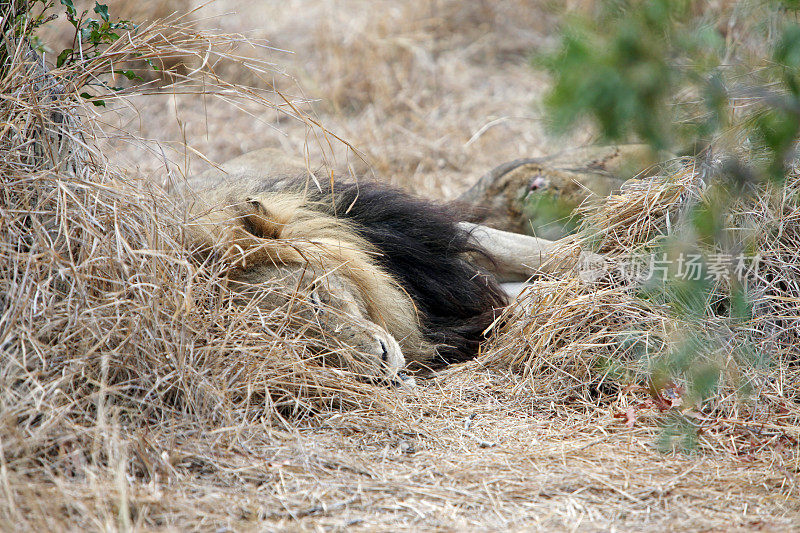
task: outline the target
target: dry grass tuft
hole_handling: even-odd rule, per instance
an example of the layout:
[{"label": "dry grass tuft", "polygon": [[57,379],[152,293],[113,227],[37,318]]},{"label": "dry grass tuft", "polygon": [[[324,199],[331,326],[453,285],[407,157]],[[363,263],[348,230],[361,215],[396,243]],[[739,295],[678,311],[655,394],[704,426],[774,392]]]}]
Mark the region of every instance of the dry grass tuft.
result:
[{"label": "dry grass tuft", "polygon": [[[372,386],[354,374],[322,368],[320,358],[352,359],[349,348],[330,338],[322,342],[317,323],[299,321],[297,309],[311,304],[305,293],[288,294],[288,304],[265,313],[255,300],[243,306],[227,286],[228,263],[210,258],[200,264],[186,236],[187,221],[177,200],[152,184],[116,170],[92,142],[98,123],[75,93],[87,79],[96,79],[129,56],[156,56],[166,44],[146,30],[92,60],[48,72],[25,42],[5,33],[3,45],[10,53],[0,81],[0,123],[5,125],[0,134],[2,199],[0,206],[0,281],[2,360],[0,371],[0,435],[2,463],[8,498],[1,511],[21,525],[27,522],[16,505],[24,506],[26,477],[98,477],[118,486],[115,469],[153,477],[154,459],[145,456],[131,464],[132,435],[164,425],[169,431],[202,432],[244,424],[272,424],[318,411],[360,406],[378,410],[391,397],[385,387]],[[203,95],[259,100],[259,95],[224,84],[205,83]],[[195,35],[182,37],[209,55],[209,45],[226,45],[226,39]],[[259,287],[264,293],[287,290],[278,280]],[[194,80],[185,77],[184,90],[194,90]],[[86,501],[85,513],[102,516]]]},{"label": "dry grass tuft", "polygon": [[581,230],[583,242],[591,245],[592,249],[607,255],[629,255],[631,251],[646,245],[653,245],[652,240],[670,233],[679,222],[682,215],[697,199],[704,183],[696,169],[686,168],[659,178],[631,179],[624,184],[621,192],[605,198],[594,198],[578,207],[577,211],[583,218]]},{"label": "dry grass tuft", "polygon": [[757,257],[757,264],[748,280],[748,292],[753,304],[754,319],[753,328],[759,332],[758,341],[763,347],[765,353],[787,353],[794,364],[798,363],[797,347],[800,340],[800,267],[797,260],[800,243],[800,175],[795,172],[789,175],[785,183],[766,185],[754,194],[733,205],[725,227],[737,228],[742,242],[741,248]]},{"label": "dry grass tuft", "polygon": [[[606,259],[606,275],[592,282],[564,278],[537,281],[499,320],[488,350],[480,357],[480,365],[517,372],[523,378],[513,384],[554,402],[583,402],[611,401],[631,424],[649,408],[661,413],[652,420],[678,427],[675,432],[705,432],[697,444],[714,451],[732,449],[721,442],[730,438],[736,454],[751,454],[753,447],[746,443],[752,427],[761,423],[761,437],[795,444],[800,430],[800,406],[796,392],[800,382],[795,332],[800,310],[792,289],[798,285],[796,258],[799,177],[792,173],[782,185],[766,184],[738,198],[726,208],[721,227],[726,229],[716,244],[697,249],[686,248],[687,236],[693,238],[690,221],[691,207],[703,208],[718,198],[722,183],[709,171],[705,180],[692,165],[663,176],[629,181],[619,194],[582,206],[586,221],[576,241],[604,252]],[[709,261],[716,253],[729,258],[731,275],[706,284],[684,285],[672,279],[650,282],[630,276],[632,264],[647,265],[652,253],[667,258],[687,250]],[[737,274],[734,252],[744,251],[759,258]],[[736,306],[743,293],[752,315],[743,318]]]},{"label": "dry grass tuft", "polygon": [[612,388],[640,381],[647,375],[653,358],[664,352],[675,327],[666,310],[643,302],[631,295],[626,288],[614,287],[594,288],[577,278],[540,281],[528,289],[507,311],[501,320],[504,325],[492,342],[490,350],[478,359],[485,365],[509,369],[520,373],[530,384],[532,393],[554,401],[566,401],[582,395],[586,400],[606,383]]}]

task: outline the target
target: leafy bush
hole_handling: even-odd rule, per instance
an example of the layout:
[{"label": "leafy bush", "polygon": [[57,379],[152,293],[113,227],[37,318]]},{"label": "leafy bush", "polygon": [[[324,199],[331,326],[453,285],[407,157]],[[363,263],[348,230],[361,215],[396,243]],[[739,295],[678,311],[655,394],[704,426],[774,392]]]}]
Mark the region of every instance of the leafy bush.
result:
[{"label": "leafy bush", "polygon": [[[650,387],[656,396],[676,378],[686,383],[685,402],[712,411],[714,396],[724,379],[726,360],[756,368],[785,356],[795,363],[800,359],[790,340],[775,349],[776,331],[790,330],[775,322],[794,319],[797,310],[773,309],[772,303],[790,298],[797,264],[793,240],[795,213],[790,207],[796,197],[796,148],[800,125],[800,1],[731,1],[720,6],[686,0],[602,0],[580,14],[566,14],[558,48],[535,57],[534,63],[551,74],[554,82],[544,101],[554,133],[590,123],[604,142],[645,142],[654,149],[698,158],[687,163],[705,181],[697,197],[645,252],[668,258],[687,253],[702,257],[704,273],[712,256],[765,255],[762,277],[743,283],[733,277],[724,283],[678,279],[673,271],[639,292],[638,297],[671,307],[674,317],[691,325],[678,345],[650,368]],[[665,423],[664,443],[685,432],[684,446],[695,442],[693,426],[679,418]],[[759,323],[771,323],[772,338],[756,332]],[[733,384],[739,394],[747,394],[749,383]],[[636,255],[633,248],[623,247],[618,253]],[[764,235],[777,235],[775,243]],[[757,306],[761,316],[752,316]]]},{"label": "leafy bush", "polygon": [[764,156],[757,162],[751,158],[737,167],[736,176],[781,179],[800,129],[800,26],[797,21],[798,2],[774,1],[734,1],[721,8],[687,0],[606,0],[598,2],[591,15],[567,16],[557,50],[538,56],[534,62],[552,74],[555,83],[544,100],[555,132],[562,132],[587,119],[596,126],[603,141],[624,142],[633,139],[648,143],[655,149],[695,154],[700,147],[730,148],[730,138]]},{"label": "leafy bush", "polygon": [[[59,0],[59,5],[53,0],[16,0],[9,8],[10,16],[5,19],[11,27],[2,30],[10,29],[17,37],[25,40],[39,52],[43,47],[36,34],[41,27],[63,15],[75,30],[71,46],[59,51],[56,57],[55,67],[68,69],[78,63],[90,61],[97,58],[125,32],[135,30],[135,25],[129,20],[112,21],[108,6],[95,1],[92,13],[100,18],[92,18],[88,10],[79,12],[72,0]],[[86,86],[97,86],[104,91],[116,91],[122,88],[110,86],[107,80],[118,74],[130,80],[140,78],[133,70],[116,69],[112,66],[108,71],[93,72],[91,76],[86,76],[79,68],[70,76],[66,76],[76,84],[76,90]],[[105,106],[105,102],[84,90],[80,96],[98,106]],[[2,57],[4,67],[9,62]]]}]

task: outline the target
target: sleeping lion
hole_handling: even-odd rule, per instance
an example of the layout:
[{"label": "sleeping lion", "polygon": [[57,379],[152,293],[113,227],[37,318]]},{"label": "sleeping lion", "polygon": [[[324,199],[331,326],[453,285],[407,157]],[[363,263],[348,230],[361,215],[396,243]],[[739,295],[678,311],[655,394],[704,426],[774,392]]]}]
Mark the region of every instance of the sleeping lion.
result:
[{"label": "sleeping lion", "polygon": [[[296,164],[272,148],[246,154],[189,181],[192,214],[191,235],[201,250],[225,254],[232,264],[229,276],[231,287],[244,298],[258,298],[258,306],[275,308],[285,303],[290,293],[301,292],[315,303],[310,318],[319,324],[321,331],[353,347],[360,373],[393,381],[413,381],[403,370],[433,369],[474,358],[486,331],[522,284],[538,272],[581,266],[597,257],[585,251],[562,252],[558,243],[466,222],[456,208],[419,199],[397,189],[376,183],[339,181],[309,172],[302,162]],[[291,291],[260,290],[265,281],[280,279]]]}]

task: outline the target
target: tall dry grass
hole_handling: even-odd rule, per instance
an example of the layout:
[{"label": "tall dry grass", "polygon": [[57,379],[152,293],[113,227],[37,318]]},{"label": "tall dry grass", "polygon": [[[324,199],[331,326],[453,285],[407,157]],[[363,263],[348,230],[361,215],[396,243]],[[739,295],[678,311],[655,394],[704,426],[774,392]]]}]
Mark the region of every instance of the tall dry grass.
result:
[{"label": "tall dry grass", "polygon": [[[560,278],[537,281],[498,319],[492,340],[472,368],[491,368],[515,372],[521,377],[514,382],[515,394],[532,394],[558,404],[612,402],[621,417],[633,425],[638,417],[659,421],[667,430],[699,439],[694,445],[716,451],[728,449],[725,438],[749,453],[754,449],[748,442],[782,442],[796,451],[800,432],[800,409],[797,392],[800,382],[796,333],[800,307],[795,288],[798,282],[796,217],[800,211],[797,173],[791,172],[784,183],[754,185],[729,205],[720,224],[723,234],[719,240],[693,248],[685,243],[699,242],[691,219],[698,208],[713,204],[726,182],[720,178],[720,169],[703,169],[689,161],[659,176],[628,181],[619,194],[587,203],[580,209],[585,217],[582,230],[567,246],[578,244],[603,252],[606,263],[601,277],[593,280]],[[717,253],[729,258],[728,274],[706,284],[684,285],[674,271],[680,253],[697,254],[707,264]],[[673,262],[668,276],[651,281],[630,276],[632,263],[647,266],[652,256]],[[737,252],[749,258],[740,273],[734,263]]]},{"label": "tall dry grass", "polygon": [[[443,199],[455,198],[483,173],[503,160],[548,154],[554,147],[545,135],[534,97],[546,81],[527,64],[527,54],[546,43],[555,24],[545,5],[536,1],[490,2],[419,1],[402,3],[378,1],[317,2],[313,0],[244,3],[216,0],[195,13],[197,27],[247,35],[258,44],[240,46],[236,53],[273,66],[266,74],[217,63],[215,69],[219,76],[245,87],[275,87],[304,112],[356,146],[368,164],[338,142],[329,143],[282,114],[266,112],[256,106],[243,105],[240,112],[226,106],[178,94],[174,99],[135,99],[135,105],[142,115],[155,114],[164,120],[148,122],[132,111],[123,115],[124,128],[143,137],[160,140],[165,146],[185,142],[217,163],[265,146],[276,146],[300,158],[307,154],[313,167],[324,162],[342,173],[372,173],[376,178]],[[113,149],[132,166],[140,166],[143,173],[158,175],[163,167],[159,154],[144,153],[125,142],[115,142]],[[190,163],[199,171],[206,164],[198,158]]]},{"label": "tall dry grass", "polygon": [[[219,58],[236,61],[229,51],[235,37],[205,35],[187,26],[173,26],[170,41],[156,24],[111,44],[100,56],[51,69],[11,30],[5,32],[0,43],[8,53],[0,81],[0,135],[2,200],[0,204],[0,281],[2,360],[0,367],[0,461],[5,493],[0,509],[5,523],[36,530],[49,515],[35,514],[42,494],[32,498],[26,486],[44,480],[70,479],[96,486],[88,493],[101,499],[104,490],[124,490],[124,475],[155,477],[162,460],[131,448],[142,444],[136,435],[169,428],[173,435],[211,432],[220,427],[281,424],[321,410],[388,405],[398,393],[369,384],[355,374],[322,367],[321,359],[352,360],[351,349],[334,339],[324,339],[316,323],[299,319],[298,309],[311,304],[306,294],[293,292],[278,280],[264,283],[260,291],[288,291],[286,305],[267,311],[259,308],[257,298],[243,304],[227,287],[226,272],[232,263],[205,254],[200,260],[187,236],[186,200],[170,195],[156,185],[115,167],[93,141],[104,126],[101,117],[78,95],[88,83],[103,79],[127,60],[192,55],[201,64]],[[177,74],[172,90],[230,100],[266,101],[262,95],[215,78],[211,68],[201,74]],[[66,517],[85,527],[98,527],[101,513],[80,516],[90,503],[63,490]],[[98,95],[110,105],[132,93],[151,90],[146,86]],[[128,510],[118,509],[121,529],[130,527]]]}]

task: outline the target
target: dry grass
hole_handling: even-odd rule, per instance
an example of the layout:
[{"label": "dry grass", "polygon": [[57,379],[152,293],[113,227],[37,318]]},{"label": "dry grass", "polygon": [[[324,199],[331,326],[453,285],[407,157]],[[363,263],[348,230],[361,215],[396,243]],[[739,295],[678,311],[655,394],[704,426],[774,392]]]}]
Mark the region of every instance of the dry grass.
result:
[{"label": "dry grass", "polygon": [[[501,161],[550,153],[559,146],[548,141],[533,97],[544,87],[544,79],[527,65],[527,54],[548,41],[553,19],[536,1],[484,2],[405,2],[353,0],[337,2],[292,1],[279,3],[260,2],[245,10],[239,3],[215,2],[197,13],[198,25],[266,40],[274,49],[241,44],[236,53],[274,64],[273,70],[259,75],[221,64],[216,67],[221,76],[244,86],[275,87],[303,111],[356,146],[369,163],[369,167],[339,143],[331,143],[282,114],[243,104],[242,113],[206,100],[182,96],[134,99],[137,113],[123,113],[116,122],[127,132],[163,143],[166,154],[174,147],[181,162],[184,142],[214,161],[222,161],[265,146],[277,146],[300,158],[307,153],[312,167],[325,163],[342,172],[374,172],[379,178],[442,199],[453,199],[481,175]],[[146,175],[161,176],[164,166],[159,153],[151,155],[123,140],[113,140],[120,161]],[[189,159],[190,173],[205,168],[202,160]],[[446,30],[463,24],[456,33]],[[573,143],[585,142],[586,134]]]},{"label": "dry grass", "polygon": [[[797,392],[800,381],[794,326],[800,309],[791,287],[796,286],[796,229],[793,224],[798,212],[797,176],[792,173],[783,187],[768,183],[730,205],[722,225],[727,231],[716,247],[694,251],[709,256],[727,251],[722,244],[760,256],[759,264],[736,283],[725,277],[707,287],[689,286],[690,298],[700,298],[700,313],[683,310],[688,295],[679,296],[681,287],[670,281],[654,285],[619,274],[622,262],[647,258],[654,253],[670,253],[670,245],[683,244],[691,207],[710,203],[721,185],[710,171],[705,180],[692,165],[666,176],[630,181],[619,194],[584,205],[585,225],[576,240],[606,253],[606,275],[592,282],[566,278],[538,281],[500,318],[492,341],[473,367],[511,370],[521,375],[515,394],[532,393],[543,399],[566,404],[577,401],[589,405],[611,400],[621,418],[632,426],[652,409],[660,413],[667,428],[661,437],[680,436],[681,426],[700,430],[699,446],[707,450],[747,456],[775,441],[790,445],[796,461],[800,420]],[[743,287],[752,306],[750,319],[732,316],[734,291]],[[719,375],[710,391],[700,391],[708,374]],[[758,438],[750,433],[758,426]]]},{"label": "dry grass", "polygon": [[[239,36],[249,12],[217,20],[229,33],[212,37],[184,24],[167,41],[156,26],[73,73],[95,73],[133,53],[191,56],[212,67],[177,79],[162,104],[147,86],[106,99],[123,107],[117,116],[86,108],[67,83],[55,91],[22,48],[15,48],[15,73],[0,80],[1,165],[0,332],[0,521],[11,530],[359,529],[370,530],[644,530],[790,529],[797,526],[798,437],[797,364],[786,360],[748,375],[756,387],[755,403],[741,404],[726,384],[711,411],[678,405],[681,383],[662,382],[649,389],[639,378],[654,369],[642,354],[654,357],[676,342],[670,333],[677,323],[663,306],[641,304],[629,286],[611,278],[593,286],[570,278],[545,280],[509,311],[506,323],[479,359],[429,378],[412,392],[371,385],[353,374],[319,365],[319,357],[349,354],[332,339],[322,344],[288,306],[269,313],[236,304],[224,282],[227,265],[218,259],[200,263],[187,245],[177,202],[146,178],[155,173],[159,183],[178,181],[200,163],[171,163],[157,145],[139,143],[135,138],[152,136],[190,145],[217,158],[266,143],[261,136],[276,125],[305,139],[280,141],[296,151],[336,152],[329,135],[299,114],[305,94],[288,106],[276,94],[220,78],[238,63],[253,87],[275,75],[270,57],[256,62]],[[408,96],[408,111],[398,110],[392,90],[413,91],[428,82],[365,85],[333,102],[325,117],[346,133],[361,132],[357,146],[388,154],[382,164],[399,168],[398,182],[447,195],[458,190],[472,167],[542,150],[535,128],[506,119],[480,132],[492,113],[527,105],[532,77],[523,66],[505,64],[489,52],[501,48],[516,58],[529,42],[511,29],[528,25],[510,3],[477,2],[462,12],[454,2],[435,2],[434,15],[418,17],[406,6],[387,11],[384,26],[355,16],[340,34],[336,23],[319,21],[327,9],[316,5],[299,21],[289,5],[281,20],[327,27],[331,62],[315,58],[307,71],[330,69],[333,88],[374,66],[341,60],[362,49],[338,44],[374,31],[373,62],[412,61],[386,68],[418,70],[420,58],[431,58],[445,90]],[[592,240],[620,253],[659,239],[686,201],[702,197],[695,174],[686,170],[665,184],[652,181],[594,208]],[[771,215],[780,232],[761,224],[760,249],[777,251],[768,282],[795,284],[796,193],[783,189],[733,213],[757,221]],[[797,303],[765,285],[765,318],[780,319],[766,330],[789,344]],[[685,455],[669,438],[670,424],[701,424],[700,455]],[[478,87],[488,68],[497,73],[504,90],[489,98],[496,86]],[[390,36],[399,33],[416,53],[405,57]],[[131,154],[146,154],[141,167],[119,168]],[[445,172],[435,161],[440,152],[458,163]],[[341,3],[340,21],[365,4]],[[439,97],[458,86],[462,100]],[[140,129],[125,106],[136,103]],[[66,81],[73,71],[63,69],[50,74]],[[170,125],[166,109],[184,119]],[[304,306],[304,294],[297,294],[290,305]],[[536,19],[535,5],[520,3]]]},{"label": "dry grass", "polygon": [[604,198],[593,199],[578,207],[577,211],[583,218],[582,228],[583,238],[596,251],[611,257],[628,255],[632,250],[646,246],[653,246],[653,241],[672,232],[673,227],[679,225],[680,217],[696,202],[704,184],[699,172],[690,166],[665,175],[658,179],[631,179],[624,184],[620,193]]},{"label": "dry grass", "polygon": [[576,278],[538,282],[524,293],[519,300],[506,311],[505,323],[485,354],[478,360],[481,364],[506,368],[521,374],[531,386],[531,391],[538,396],[561,402],[575,398],[599,390],[607,380],[611,385],[639,382],[649,374],[651,359],[662,354],[676,327],[665,310],[656,306],[649,306],[633,296],[627,288],[609,287],[592,287]]},{"label": "dry grass", "polygon": [[[27,513],[18,514],[15,490],[24,490],[24,474],[86,478],[110,476],[120,464],[127,471],[130,436],[164,423],[204,433],[250,421],[279,421],[314,411],[360,405],[381,409],[387,389],[368,385],[356,375],[322,369],[319,358],[346,357],[347,348],[310,332],[318,325],[298,322],[297,307],[309,304],[304,294],[293,294],[286,306],[263,313],[256,304],[239,305],[226,285],[226,261],[197,262],[185,234],[186,221],[176,200],[148,182],[121,174],[91,142],[99,123],[75,94],[85,79],[99,78],[112,62],[121,64],[126,57],[146,57],[168,46],[156,26],[137,35],[137,41],[113,45],[100,57],[46,73],[26,45],[6,34],[3,45],[12,53],[2,81],[2,141],[1,272],[3,361],[0,391],[3,470],[6,477],[6,518],[25,525]],[[225,36],[211,37],[185,29],[173,33],[182,52],[199,50],[211,55],[228,44]],[[221,83],[213,87],[206,82],[202,94],[259,101],[259,95]],[[155,462],[146,458],[134,469],[152,476]],[[196,90],[191,78],[177,87],[186,92]],[[262,286],[264,291],[287,290],[278,282]],[[12,486],[8,474],[21,475]]]}]

